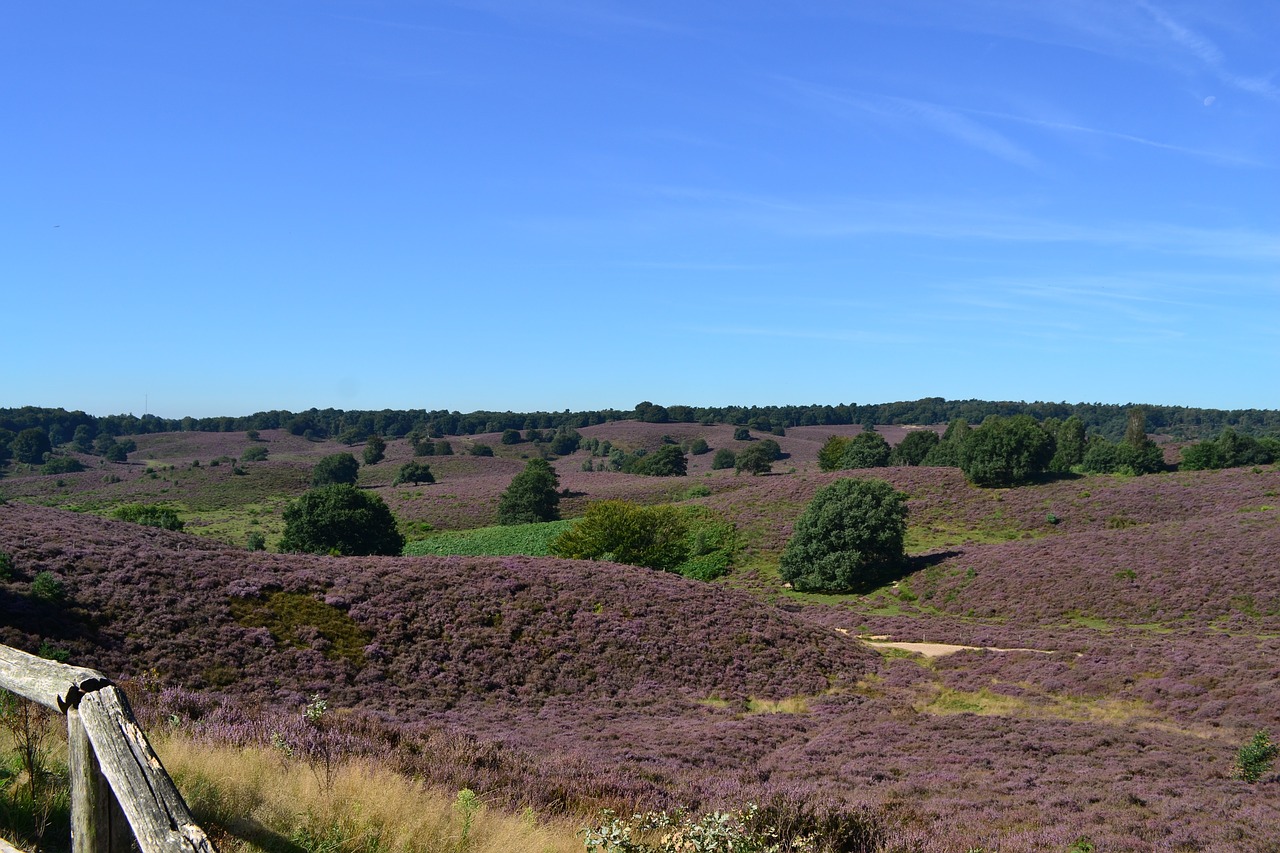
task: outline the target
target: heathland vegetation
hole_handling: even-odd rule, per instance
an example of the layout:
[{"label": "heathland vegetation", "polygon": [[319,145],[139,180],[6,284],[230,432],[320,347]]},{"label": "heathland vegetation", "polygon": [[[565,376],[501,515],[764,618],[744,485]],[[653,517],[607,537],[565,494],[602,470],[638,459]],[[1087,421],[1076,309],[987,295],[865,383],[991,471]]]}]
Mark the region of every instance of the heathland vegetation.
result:
[{"label": "heathland vegetation", "polygon": [[[678,838],[719,850],[1266,850],[1275,847],[1280,633],[1280,419],[1275,412],[931,401],[877,406],[704,409],[643,403],[627,413],[314,412],[172,422],[31,409],[0,411],[0,642],[106,670],[125,686],[198,816],[226,847],[283,851],[675,850]],[[51,734],[28,762],[0,763],[0,832],[49,847],[66,810],[55,797],[59,745]],[[1,748],[31,743],[31,724],[12,703],[0,704]]]}]

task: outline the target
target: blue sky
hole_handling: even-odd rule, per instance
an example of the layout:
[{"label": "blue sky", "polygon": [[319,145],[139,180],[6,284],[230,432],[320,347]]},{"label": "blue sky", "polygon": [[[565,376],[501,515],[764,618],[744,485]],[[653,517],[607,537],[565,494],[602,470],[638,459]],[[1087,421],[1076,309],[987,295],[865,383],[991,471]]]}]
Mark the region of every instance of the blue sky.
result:
[{"label": "blue sky", "polygon": [[0,273],[4,346],[0,406],[53,405],[99,414],[236,415],[272,408],[582,409],[657,404],[868,403],[928,397],[1153,403],[1213,407],[1280,407],[1280,5],[1238,0],[895,0],[891,2],[666,2],[281,0],[277,2],[71,4],[13,3],[0,7]]}]

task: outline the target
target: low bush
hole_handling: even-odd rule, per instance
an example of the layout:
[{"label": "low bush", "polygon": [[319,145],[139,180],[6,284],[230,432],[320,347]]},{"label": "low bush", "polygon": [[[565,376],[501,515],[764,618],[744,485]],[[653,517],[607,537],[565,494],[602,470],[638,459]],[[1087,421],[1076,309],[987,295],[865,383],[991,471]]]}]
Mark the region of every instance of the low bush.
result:
[{"label": "low bush", "polygon": [[1280,753],[1280,747],[1271,741],[1269,731],[1261,730],[1254,734],[1250,741],[1240,748],[1236,762],[1236,776],[1250,783],[1255,783],[1268,773]]},{"label": "low bush", "polygon": [[56,456],[48,459],[41,467],[41,473],[45,475],[56,475],[80,472],[86,470],[84,465],[76,458],[64,456]]},{"label": "low bush", "polygon": [[117,507],[112,513],[113,517],[123,521],[175,531],[182,531],[185,524],[180,520],[176,511],[170,507],[133,503]]},{"label": "low bush", "polygon": [[59,601],[65,597],[65,584],[50,572],[44,571],[36,575],[31,584],[31,593],[35,598],[47,601]]},{"label": "low bush", "polygon": [[264,461],[268,458],[268,448],[260,445],[256,445],[248,448],[243,451],[240,457],[241,461],[245,462]]}]

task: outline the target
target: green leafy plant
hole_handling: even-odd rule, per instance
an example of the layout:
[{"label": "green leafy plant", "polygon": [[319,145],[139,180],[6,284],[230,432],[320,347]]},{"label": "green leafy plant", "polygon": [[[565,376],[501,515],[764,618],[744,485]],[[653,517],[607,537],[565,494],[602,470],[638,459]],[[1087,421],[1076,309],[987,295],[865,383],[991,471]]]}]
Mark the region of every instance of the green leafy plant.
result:
[{"label": "green leafy plant", "polygon": [[553,521],[559,519],[559,481],[556,473],[547,460],[536,458],[530,460],[523,471],[515,476],[500,497],[498,505],[498,520],[500,524],[523,524],[533,522]]},{"label": "green leafy plant", "polygon": [[65,585],[49,571],[42,571],[35,576],[31,583],[31,593],[35,598],[47,601],[61,601],[65,596]]},{"label": "green leafy plant", "polygon": [[333,484],[310,490],[291,503],[283,512],[285,526],[280,551],[348,556],[363,555],[400,555],[405,541],[398,529],[395,517],[380,497],[347,484]]},{"label": "green leafy plant", "polygon": [[690,555],[686,539],[688,528],[681,514],[671,506],[642,506],[621,500],[607,500],[593,503],[578,522],[551,542],[550,548],[553,554],[574,559],[608,560],[669,571],[675,570]]},{"label": "green leafy plant", "polygon": [[411,482],[416,486],[422,483],[434,483],[435,479],[428,464],[419,462],[414,459],[400,466],[391,485],[399,485]]},{"label": "green leafy plant", "polygon": [[907,510],[905,494],[895,491],[889,483],[874,479],[843,479],[820,489],[794,525],[794,532],[781,558],[779,574],[801,592],[844,591],[872,583],[882,571],[903,560]]},{"label": "green leafy plant", "polygon": [[349,453],[339,453],[323,457],[314,467],[312,473],[312,486],[317,487],[334,484],[348,484],[353,485],[357,482],[359,464],[353,455]]},{"label": "green leafy plant", "polygon": [[1280,747],[1273,743],[1267,730],[1259,730],[1252,737],[1238,752],[1236,762],[1235,775],[1246,782],[1255,783],[1268,773],[1280,753]]}]

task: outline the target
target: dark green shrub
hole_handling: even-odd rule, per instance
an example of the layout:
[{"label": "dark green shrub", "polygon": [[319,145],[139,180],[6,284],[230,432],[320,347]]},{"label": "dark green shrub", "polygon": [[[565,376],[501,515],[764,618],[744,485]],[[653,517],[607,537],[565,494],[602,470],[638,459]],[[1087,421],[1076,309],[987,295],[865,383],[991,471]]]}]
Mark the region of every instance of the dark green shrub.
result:
[{"label": "dark green shrub", "polygon": [[1179,465],[1179,470],[1215,470],[1223,467],[1223,461],[1216,442],[1212,441],[1203,441],[1183,448]]},{"label": "dark green shrub", "polygon": [[1280,753],[1280,748],[1272,742],[1268,731],[1260,730],[1254,734],[1250,741],[1241,747],[1237,755],[1236,766],[1236,776],[1247,782],[1254,783],[1260,780],[1270,769]]},{"label": "dark green shrub", "polygon": [[624,466],[624,472],[649,476],[685,476],[687,472],[687,461],[680,447],[675,445],[664,445],[655,451],[644,455],[638,454],[628,459]]},{"label": "dark green shrub", "polygon": [[550,450],[553,454],[560,455],[567,455],[577,451],[581,441],[581,435],[575,430],[569,429],[558,431],[551,440],[550,445]]},{"label": "dark green shrub", "polygon": [[712,470],[719,470],[731,468],[735,468],[736,464],[736,455],[733,451],[726,448],[722,448],[717,450],[713,458],[711,466]]},{"label": "dark green shrub", "polygon": [[435,441],[435,455],[440,456],[446,456],[453,455],[454,451],[450,442],[443,440]]},{"label": "dark green shrub", "polygon": [[844,436],[831,435],[818,452],[818,459],[820,470],[827,472],[840,470],[845,451],[851,439]]},{"label": "dark green shrub", "polygon": [[399,555],[405,542],[397,527],[396,520],[387,505],[377,496],[342,482],[312,489],[290,504],[284,511],[285,530],[280,546],[280,551],[348,556],[363,555]]},{"label": "dark green shrub", "polygon": [[734,467],[738,473],[745,471],[754,476],[771,472],[773,456],[765,442],[754,443],[737,454]]},{"label": "dark green shrub", "polygon": [[933,449],[941,442],[940,436],[932,430],[924,429],[910,432],[893,448],[890,463],[901,466],[919,466]]},{"label": "dark green shrub", "polygon": [[365,465],[374,465],[381,461],[385,458],[386,442],[380,435],[372,434],[367,438],[363,452],[363,460]]},{"label": "dark green shrub", "polygon": [[43,463],[45,454],[51,452],[52,446],[48,435],[43,429],[32,427],[19,432],[10,443],[11,452],[18,462],[35,465]]},{"label": "dark green shrub", "polygon": [[494,452],[492,447],[486,444],[477,442],[471,445],[469,449],[470,455],[480,457],[494,457]]},{"label": "dark green shrub", "polygon": [[260,531],[250,531],[246,537],[246,546],[249,551],[266,551],[266,542],[265,537]]},{"label": "dark green shrub", "polygon": [[242,452],[240,459],[245,462],[265,461],[268,457],[269,450],[264,446],[259,445],[249,447]]},{"label": "dark green shrub", "polygon": [[65,596],[65,585],[49,571],[42,571],[35,576],[31,583],[31,594],[36,598],[47,601],[61,601]]},{"label": "dark green shrub", "polygon": [[960,466],[969,482],[982,487],[1010,487],[1027,483],[1045,474],[1055,451],[1054,440],[1031,415],[1016,415],[1011,417],[991,416],[969,434],[960,448]]},{"label": "dark green shrub", "polygon": [[1073,466],[1082,464],[1087,446],[1086,426],[1078,415],[1072,415],[1057,427],[1055,434],[1055,452],[1049,464],[1049,471],[1061,474],[1069,472]]},{"label": "dark green shrub", "polygon": [[86,470],[84,465],[77,459],[73,457],[58,456],[56,457],[50,457],[41,467],[41,473],[45,475],[49,475],[75,473]]},{"label": "dark green shrub", "polygon": [[748,427],[737,427],[734,432],[733,439],[739,441],[750,441],[751,439],[750,432]]},{"label": "dark green shrub", "polygon": [[323,457],[312,470],[312,486],[317,487],[338,484],[354,485],[358,478],[359,463],[351,453],[338,453]]},{"label": "dark green shrub", "polygon": [[0,581],[9,580],[12,576],[14,565],[13,559],[11,554],[4,551],[0,551]]},{"label": "dark green shrub", "polygon": [[710,451],[710,447],[704,438],[699,437],[694,439],[689,446],[688,452],[693,455],[702,455]]},{"label": "dark green shrub", "polygon": [[544,459],[536,458],[530,460],[523,471],[515,476],[500,497],[498,505],[498,522],[505,525],[559,520],[559,480],[552,466]]},{"label": "dark green shrub", "polygon": [[434,483],[435,479],[428,464],[415,461],[409,461],[400,466],[392,483],[393,486],[411,482],[415,485],[422,483]]},{"label": "dark green shrub", "polygon": [[185,524],[180,520],[176,511],[169,507],[136,503],[120,505],[113,510],[112,515],[115,519],[137,524],[175,531],[182,531]]},{"label": "dark green shrub", "polygon": [[515,429],[505,429],[501,436],[501,443],[504,445],[514,445],[520,443],[522,439],[519,431]]},{"label": "dark green shrub", "polygon": [[857,469],[889,466],[892,449],[882,435],[873,431],[865,431],[851,438],[845,446],[840,461],[840,469]]},{"label": "dark green shrub", "polygon": [[560,534],[549,546],[553,554],[574,559],[607,560],[669,571],[675,570],[689,555],[689,545],[685,540],[688,529],[679,511],[669,506],[642,506],[619,500],[607,500],[591,504],[582,518],[571,528]]},{"label": "dark green shrub", "polygon": [[871,584],[884,572],[900,564],[904,557],[907,508],[907,497],[882,480],[843,479],[820,489],[795,524],[793,534],[781,558],[780,575],[797,590],[805,592],[844,591]]}]

